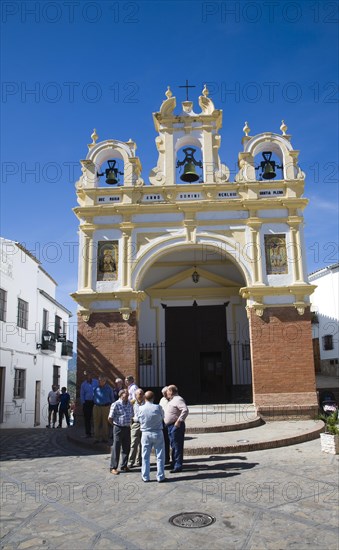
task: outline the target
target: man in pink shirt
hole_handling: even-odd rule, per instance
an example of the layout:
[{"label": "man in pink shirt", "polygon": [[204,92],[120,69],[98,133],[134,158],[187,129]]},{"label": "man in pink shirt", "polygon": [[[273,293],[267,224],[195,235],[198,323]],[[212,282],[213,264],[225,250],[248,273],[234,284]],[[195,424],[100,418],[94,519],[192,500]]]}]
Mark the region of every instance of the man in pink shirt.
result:
[{"label": "man in pink shirt", "polygon": [[185,428],[185,420],[189,411],[183,398],[178,395],[178,389],[174,384],[167,387],[167,397],[169,402],[166,408],[164,422],[167,427],[170,443],[172,450],[173,468],[169,473],[177,473],[182,471],[183,461],[184,440]]}]

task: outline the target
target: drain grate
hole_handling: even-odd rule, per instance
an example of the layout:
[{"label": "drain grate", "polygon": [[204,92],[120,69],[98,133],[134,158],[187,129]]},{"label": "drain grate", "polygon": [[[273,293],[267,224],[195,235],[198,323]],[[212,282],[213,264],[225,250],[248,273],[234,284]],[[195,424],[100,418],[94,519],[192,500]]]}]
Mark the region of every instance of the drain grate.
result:
[{"label": "drain grate", "polygon": [[184,513],[176,514],[169,519],[170,523],[175,526],[185,528],[199,528],[208,526],[212,524],[216,521],[216,518],[208,514],[197,512],[186,512]]}]

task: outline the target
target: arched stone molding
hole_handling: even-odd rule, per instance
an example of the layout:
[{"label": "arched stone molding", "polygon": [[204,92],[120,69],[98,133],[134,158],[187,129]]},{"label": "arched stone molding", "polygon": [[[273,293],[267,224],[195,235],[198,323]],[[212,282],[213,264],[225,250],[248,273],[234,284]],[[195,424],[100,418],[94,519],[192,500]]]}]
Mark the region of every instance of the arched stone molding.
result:
[{"label": "arched stone molding", "polygon": [[207,234],[202,233],[197,236],[197,240],[195,244],[187,243],[185,236],[168,237],[156,243],[152,243],[143,251],[141,255],[136,257],[136,262],[131,275],[131,286],[137,291],[142,290],[142,281],[144,276],[152,264],[159,260],[162,257],[175,250],[180,250],[190,248],[197,248],[203,245],[213,248],[232,262],[240,271],[247,285],[250,285],[252,280],[251,272],[251,268],[248,262],[237,253],[235,244],[222,237],[218,239],[214,238]]},{"label": "arched stone molding", "polygon": [[126,188],[138,185],[143,185],[143,181],[140,176],[142,167],[139,158],[135,156],[136,144],[131,140],[124,142],[116,140],[107,140],[96,144],[90,149],[85,160],[80,161],[83,174],[77,183],[77,189],[99,187],[99,179],[97,175],[104,163],[112,159],[122,160],[123,165],[123,184]]},{"label": "arched stone molding", "polygon": [[274,133],[266,132],[243,140],[244,144],[244,151],[239,153],[238,164],[240,169],[235,179],[238,182],[253,182],[257,180],[255,170],[255,156],[265,151],[270,151],[278,157],[283,166],[283,179],[287,180],[304,179],[305,175],[298,165],[298,159],[299,151],[294,150],[288,138],[290,136],[279,135]]}]

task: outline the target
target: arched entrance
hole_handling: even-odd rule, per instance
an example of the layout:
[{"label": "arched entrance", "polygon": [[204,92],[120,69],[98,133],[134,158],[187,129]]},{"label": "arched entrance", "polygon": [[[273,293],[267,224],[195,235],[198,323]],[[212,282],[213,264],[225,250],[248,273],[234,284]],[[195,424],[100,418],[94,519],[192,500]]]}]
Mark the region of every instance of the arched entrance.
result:
[{"label": "arched entrance", "polygon": [[139,322],[139,382],[142,387],[160,387],[171,383],[179,386],[181,393],[189,404],[226,403],[242,400],[252,401],[248,324],[244,301],[239,295],[239,289],[246,284],[242,273],[232,258],[219,247],[185,244],[170,250],[161,251],[145,268],[138,288],[146,293],[146,298],[140,307]]}]

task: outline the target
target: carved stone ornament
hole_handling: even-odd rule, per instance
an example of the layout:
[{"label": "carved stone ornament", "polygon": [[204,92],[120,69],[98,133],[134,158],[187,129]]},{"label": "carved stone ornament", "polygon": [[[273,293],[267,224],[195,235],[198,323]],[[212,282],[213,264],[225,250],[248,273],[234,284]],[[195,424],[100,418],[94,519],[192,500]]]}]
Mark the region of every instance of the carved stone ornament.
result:
[{"label": "carved stone ornament", "polygon": [[127,307],[122,307],[124,308],[120,308],[119,311],[121,314],[124,321],[128,321],[132,312],[131,308]]},{"label": "carved stone ornament", "polygon": [[265,307],[264,305],[260,303],[257,303],[253,305],[254,311],[255,309],[255,314],[260,317],[262,317],[264,312]]},{"label": "carved stone ornament", "polygon": [[91,313],[90,310],[82,310],[79,312],[83,320],[83,321],[87,323],[89,321]]},{"label": "carved stone ornament", "polygon": [[216,183],[223,183],[229,181],[230,172],[227,166],[223,164],[220,164],[220,168],[219,169],[215,171],[215,179]]},{"label": "carved stone ornament", "polygon": [[300,316],[304,315],[306,306],[305,303],[301,302],[296,302],[294,305],[297,310],[297,311]]},{"label": "carved stone ornament", "polygon": [[151,170],[149,177],[150,182],[154,185],[161,185],[165,183],[166,181],[165,175],[163,173],[159,167],[156,167]]}]

